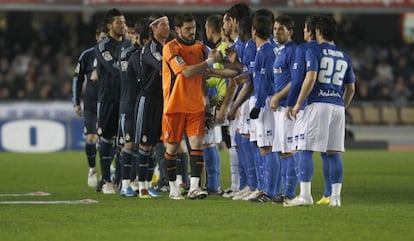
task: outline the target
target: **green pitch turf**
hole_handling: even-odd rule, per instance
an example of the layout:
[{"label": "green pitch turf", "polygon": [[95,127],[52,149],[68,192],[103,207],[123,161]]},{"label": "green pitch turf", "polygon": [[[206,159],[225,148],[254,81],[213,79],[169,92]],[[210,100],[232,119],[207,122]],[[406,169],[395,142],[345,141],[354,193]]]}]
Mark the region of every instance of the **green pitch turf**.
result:
[{"label": "green pitch turf", "polygon": [[[0,193],[24,193],[38,191],[48,192],[53,195],[42,197],[0,197],[0,201],[29,200],[76,200],[88,198],[98,200],[99,204],[79,205],[10,205],[0,204],[0,241],[64,241],[68,240],[103,241],[128,241],[132,240],[143,241],[205,241],[220,240],[225,241],[288,240],[321,241],[325,240],[380,241],[391,241],[414,240],[414,152],[362,151],[350,151],[344,154],[344,164],[345,172],[342,197],[342,208],[332,208],[321,206],[284,208],[280,205],[255,203],[228,200],[218,196],[210,196],[204,200],[191,200],[175,201],[169,200],[165,192],[161,198],[149,200],[140,200],[136,198],[122,198],[117,195],[103,195],[86,186],[87,164],[83,152],[67,152],[48,154],[20,154],[0,153]],[[313,197],[316,202],[322,194],[323,188],[320,158],[315,153],[315,171],[313,183]],[[228,155],[222,152],[222,187],[227,188],[229,184],[229,166]]]}]

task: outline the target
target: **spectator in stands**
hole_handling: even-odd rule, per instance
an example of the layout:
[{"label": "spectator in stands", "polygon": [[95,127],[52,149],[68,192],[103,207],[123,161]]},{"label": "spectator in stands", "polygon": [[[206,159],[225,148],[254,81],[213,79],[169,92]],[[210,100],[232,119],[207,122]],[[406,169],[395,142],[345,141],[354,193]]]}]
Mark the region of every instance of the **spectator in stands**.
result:
[{"label": "spectator in stands", "polygon": [[405,83],[404,79],[402,76],[398,76],[396,79],[396,85],[395,83],[394,88],[392,91],[390,95],[394,105],[399,107],[404,106],[407,104],[412,94],[411,90],[408,87]]}]

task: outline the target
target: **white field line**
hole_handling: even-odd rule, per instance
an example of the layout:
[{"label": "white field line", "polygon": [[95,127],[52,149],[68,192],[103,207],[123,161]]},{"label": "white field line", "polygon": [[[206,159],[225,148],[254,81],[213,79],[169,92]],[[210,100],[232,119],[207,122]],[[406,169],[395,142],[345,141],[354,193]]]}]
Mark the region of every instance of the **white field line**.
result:
[{"label": "white field line", "polygon": [[81,200],[65,200],[45,201],[0,201],[0,205],[3,204],[19,205],[23,204],[24,205],[28,204],[35,205],[41,205],[60,204],[93,204],[100,203],[96,200],[90,199],[83,199]]},{"label": "white field line", "polygon": [[14,193],[4,194],[0,193],[0,197],[14,197],[31,196],[48,196],[52,194],[50,193],[39,191],[36,192],[24,193]]}]

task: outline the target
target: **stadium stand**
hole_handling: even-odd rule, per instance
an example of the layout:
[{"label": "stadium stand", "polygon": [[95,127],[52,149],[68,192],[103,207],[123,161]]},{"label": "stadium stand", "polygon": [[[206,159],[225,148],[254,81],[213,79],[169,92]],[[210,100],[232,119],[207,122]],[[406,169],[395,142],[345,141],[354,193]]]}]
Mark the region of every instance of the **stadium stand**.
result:
[{"label": "stadium stand", "polygon": [[401,107],[400,111],[400,115],[401,123],[404,124],[414,124],[414,107]]}]

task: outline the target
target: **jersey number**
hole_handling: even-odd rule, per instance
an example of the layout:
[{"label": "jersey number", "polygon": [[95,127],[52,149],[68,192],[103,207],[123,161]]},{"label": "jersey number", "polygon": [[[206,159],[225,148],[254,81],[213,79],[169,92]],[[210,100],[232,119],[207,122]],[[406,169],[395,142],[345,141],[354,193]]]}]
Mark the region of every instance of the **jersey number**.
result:
[{"label": "jersey number", "polygon": [[345,61],[341,59],[336,59],[329,57],[323,57],[321,60],[320,65],[320,69],[318,75],[318,81],[321,83],[329,84],[331,83],[335,85],[342,86],[343,81],[345,74],[346,71],[348,67],[348,63]]}]

